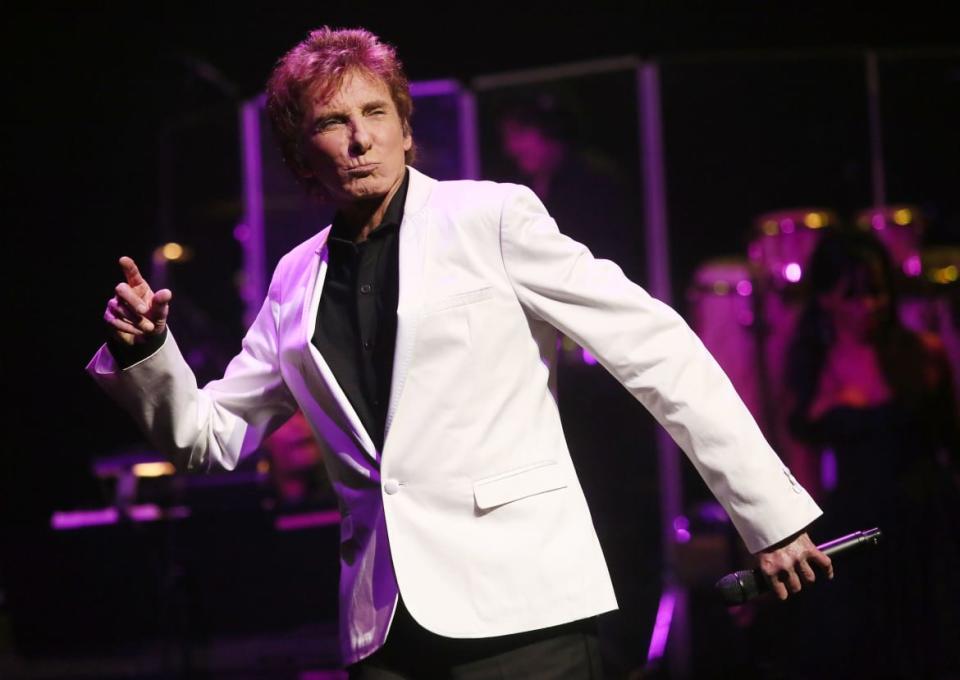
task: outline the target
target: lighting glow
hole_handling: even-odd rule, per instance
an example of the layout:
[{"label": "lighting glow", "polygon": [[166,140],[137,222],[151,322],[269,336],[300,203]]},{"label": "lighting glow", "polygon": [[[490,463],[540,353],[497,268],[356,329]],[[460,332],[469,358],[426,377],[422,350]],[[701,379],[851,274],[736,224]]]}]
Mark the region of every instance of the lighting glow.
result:
[{"label": "lighting glow", "polygon": [[832,449],[825,449],[821,455],[820,470],[821,483],[825,491],[831,491],[836,488],[838,480],[838,475],[836,455]]},{"label": "lighting glow", "polygon": [[913,220],[912,211],[908,209],[904,208],[895,211],[892,216],[895,223],[900,226],[908,226]]},{"label": "lighting glow", "polygon": [[683,515],[679,515],[673,519],[674,537],[675,542],[682,544],[687,543],[691,540],[691,534],[689,530],[689,519]]},{"label": "lighting glow", "polygon": [[598,363],[596,358],[585,348],[582,348],[582,359],[584,363],[590,365],[594,365]]},{"label": "lighting glow", "polygon": [[133,474],[137,477],[157,477],[171,475],[175,474],[175,468],[170,462],[151,462],[149,463],[143,463],[135,464],[132,468]]},{"label": "lighting glow", "polygon": [[674,589],[668,589],[662,593],[659,603],[657,613],[649,647],[647,659],[648,663],[663,657],[669,635],[677,599],[677,594]]},{"label": "lighting glow", "polygon": [[812,212],[805,215],[804,220],[804,224],[811,229],[818,229],[827,225],[824,213]]},{"label": "lighting glow", "polygon": [[792,234],[795,230],[795,224],[794,220],[790,218],[786,218],[780,222],[780,228],[784,234]]},{"label": "lighting glow", "polygon": [[762,224],[762,229],[765,234],[769,236],[776,236],[779,232],[779,226],[777,221],[773,220],[767,220]]},{"label": "lighting glow", "polygon": [[184,248],[179,243],[171,242],[164,245],[161,251],[163,258],[169,261],[176,261],[181,259],[184,255]]},{"label": "lighting glow", "polygon": [[802,277],[802,270],[800,265],[794,261],[786,265],[783,270],[784,279],[792,283],[797,283]]},{"label": "lighting glow", "polygon": [[98,510],[90,510],[59,512],[52,513],[51,525],[54,530],[67,530],[91,526],[97,526],[115,524],[118,519],[118,509],[110,507]]},{"label": "lighting glow", "polygon": [[907,276],[914,277],[919,276],[922,271],[922,264],[920,256],[916,254],[910,256],[903,262],[902,269]]},{"label": "lighting glow", "polygon": [[931,272],[930,277],[935,283],[942,284],[948,284],[957,281],[958,277],[958,269],[956,265],[948,265],[948,266],[936,269]]},{"label": "lighting glow", "polygon": [[748,280],[742,280],[737,283],[736,288],[737,293],[741,296],[746,297],[752,295],[752,283]]},{"label": "lighting glow", "polygon": [[340,522],[340,513],[336,510],[325,510],[321,511],[276,517],[274,524],[276,530],[281,531],[292,531],[336,525]]},{"label": "lighting glow", "polygon": [[150,522],[162,519],[183,519],[190,516],[189,508],[182,506],[175,506],[167,508],[161,508],[153,504],[130,505],[122,510],[112,507],[90,510],[62,511],[54,512],[51,518],[51,527],[57,531],[82,529],[89,527],[114,525],[120,522],[122,512],[129,521],[138,522]]},{"label": "lighting glow", "polygon": [[730,291],[730,284],[725,281],[715,281],[712,287],[714,294],[719,295],[727,295]]}]

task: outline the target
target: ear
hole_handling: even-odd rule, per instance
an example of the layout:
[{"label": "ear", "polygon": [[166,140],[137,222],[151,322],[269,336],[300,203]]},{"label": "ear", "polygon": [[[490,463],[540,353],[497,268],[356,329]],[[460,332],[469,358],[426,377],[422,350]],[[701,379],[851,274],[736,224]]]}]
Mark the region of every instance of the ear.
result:
[{"label": "ear", "polygon": [[403,146],[404,151],[409,151],[412,147],[413,143],[412,134],[409,128],[409,125],[404,125],[404,129]]}]

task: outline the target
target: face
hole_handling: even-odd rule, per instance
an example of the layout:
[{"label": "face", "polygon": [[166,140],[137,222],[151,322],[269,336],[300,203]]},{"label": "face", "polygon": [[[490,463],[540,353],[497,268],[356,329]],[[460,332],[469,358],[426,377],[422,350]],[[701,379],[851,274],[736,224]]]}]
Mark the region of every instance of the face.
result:
[{"label": "face", "polygon": [[314,100],[308,103],[305,119],[305,134],[304,153],[307,164],[306,175],[317,179],[333,203],[340,206],[384,198],[402,181],[405,168],[405,152],[411,148],[412,136],[404,133],[403,126],[386,84],[382,80],[362,72],[349,73],[333,96],[323,101]]}]

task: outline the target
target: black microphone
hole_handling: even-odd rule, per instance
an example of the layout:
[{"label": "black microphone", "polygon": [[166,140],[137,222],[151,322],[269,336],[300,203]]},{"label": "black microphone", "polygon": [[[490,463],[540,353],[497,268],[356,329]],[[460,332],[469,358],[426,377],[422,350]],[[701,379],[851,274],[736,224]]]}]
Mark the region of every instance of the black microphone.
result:
[{"label": "black microphone", "polygon": [[[739,605],[770,590],[771,586],[760,569],[756,568],[752,570],[743,570],[728,574],[719,580],[715,586],[725,604],[729,606]],[[833,540],[816,547],[828,557],[867,546],[876,546],[882,538],[882,533],[879,527],[867,530],[859,531]]]}]

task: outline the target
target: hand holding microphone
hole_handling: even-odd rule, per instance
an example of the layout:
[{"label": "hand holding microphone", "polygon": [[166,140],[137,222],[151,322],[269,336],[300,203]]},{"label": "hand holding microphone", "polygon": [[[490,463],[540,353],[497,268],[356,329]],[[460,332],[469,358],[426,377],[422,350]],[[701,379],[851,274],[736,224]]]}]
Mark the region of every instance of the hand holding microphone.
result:
[{"label": "hand holding microphone", "polygon": [[[761,556],[761,567],[751,570],[743,570],[726,575],[717,582],[716,587],[724,602],[729,606],[741,604],[765,592],[776,589],[780,599],[786,599],[787,585],[778,581],[772,586],[765,576],[771,568],[765,561],[775,561],[777,554],[785,550],[799,541],[798,539],[787,546],[768,552]],[[855,532],[814,548],[828,558],[841,553],[879,544],[883,533],[877,528]],[[799,580],[795,585],[791,584],[790,591],[795,592],[800,590]],[[810,570],[810,566],[804,562],[800,569]],[[809,583],[815,579],[810,573],[806,578]]]}]

